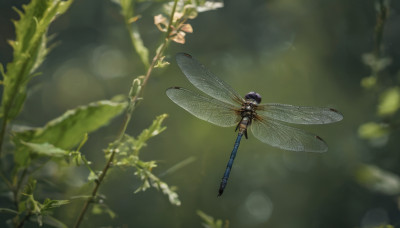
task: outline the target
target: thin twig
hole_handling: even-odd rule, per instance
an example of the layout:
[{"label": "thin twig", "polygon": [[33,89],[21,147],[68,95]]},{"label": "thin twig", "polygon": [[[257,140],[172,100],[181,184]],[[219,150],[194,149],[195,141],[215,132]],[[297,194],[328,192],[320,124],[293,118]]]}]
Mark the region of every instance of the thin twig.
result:
[{"label": "thin twig", "polygon": [[[122,124],[122,129],[119,133],[115,142],[115,146],[121,141],[124,135],[131,118],[132,114],[140,95],[141,95],[146,84],[157,62],[161,57],[165,49],[168,45],[169,41],[169,34],[171,31],[172,25],[177,3],[178,0],[175,0],[174,5],[172,10],[168,27],[165,38],[152,61],[152,62],[147,71],[142,83],[140,90],[134,97],[131,97],[124,120]],[[95,183],[95,186],[90,197],[87,199],[82,209],[74,226],[75,228],[79,227],[87,210],[89,205],[96,196],[99,188],[111,165],[113,161],[117,148],[111,149],[111,154],[101,174]]]},{"label": "thin twig", "polygon": [[18,224],[16,224],[16,227],[19,228],[23,227],[26,220],[27,221],[29,219],[32,214],[30,210]]},{"label": "thin twig", "polygon": [[3,180],[6,184],[9,189],[12,189],[12,184],[11,183],[7,178],[3,172],[3,170],[0,170],[0,176],[2,180],[3,178]]}]

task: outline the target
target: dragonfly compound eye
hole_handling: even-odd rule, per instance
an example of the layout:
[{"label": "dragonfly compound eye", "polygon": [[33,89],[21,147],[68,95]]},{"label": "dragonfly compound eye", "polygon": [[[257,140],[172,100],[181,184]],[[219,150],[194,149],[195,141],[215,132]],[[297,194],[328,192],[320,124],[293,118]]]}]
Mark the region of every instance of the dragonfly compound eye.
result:
[{"label": "dragonfly compound eye", "polygon": [[261,103],[261,95],[255,92],[249,92],[249,93],[245,95],[245,99],[251,99],[257,102],[257,104]]}]

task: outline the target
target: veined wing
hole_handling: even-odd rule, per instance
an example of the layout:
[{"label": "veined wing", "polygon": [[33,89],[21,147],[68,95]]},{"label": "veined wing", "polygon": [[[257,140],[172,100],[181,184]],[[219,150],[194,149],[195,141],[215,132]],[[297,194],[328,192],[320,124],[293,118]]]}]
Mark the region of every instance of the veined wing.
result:
[{"label": "veined wing", "polygon": [[299,124],[325,124],[330,123],[337,122],[343,119],[343,115],[335,109],[322,107],[313,107],[297,106],[282,104],[275,104],[272,103],[268,104],[262,104],[258,106],[256,111],[258,115],[259,115],[265,119],[271,118],[277,120],[290,123]]},{"label": "veined wing", "polygon": [[167,96],[175,103],[193,115],[201,119],[222,127],[228,127],[236,125],[240,120],[240,116],[236,114],[234,106],[227,104],[215,99],[208,97],[203,96],[189,90],[179,87],[172,87],[166,90]]},{"label": "veined wing", "polygon": [[286,150],[296,151],[319,152],[326,152],[328,148],[326,143],[318,136],[312,134],[299,129],[287,126],[277,121],[265,119],[266,120],[258,120],[256,119],[252,122],[251,129],[255,137],[261,141],[270,145],[276,147]]},{"label": "veined wing", "polygon": [[205,66],[200,63],[190,55],[185,53],[180,53],[176,55],[176,60],[179,66],[190,82],[200,90],[210,96],[218,100],[237,106],[241,104],[244,101],[239,94],[223,81],[210,72]]}]

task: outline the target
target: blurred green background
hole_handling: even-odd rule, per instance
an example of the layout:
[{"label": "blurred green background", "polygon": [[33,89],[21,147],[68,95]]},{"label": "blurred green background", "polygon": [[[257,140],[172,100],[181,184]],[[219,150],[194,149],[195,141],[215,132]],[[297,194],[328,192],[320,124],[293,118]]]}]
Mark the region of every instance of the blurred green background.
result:
[{"label": "blurred green background", "polygon": [[[134,170],[113,169],[99,192],[108,197],[105,202],[117,215],[115,220],[103,215],[88,215],[84,227],[201,227],[202,221],[195,211],[200,210],[214,217],[229,221],[229,227],[311,228],[316,227],[373,227],[380,224],[400,225],[399,200],[400,176],[399,131],[395,128],[384,142],[377,145],[359,138],[358,129],[365,122],[381,120],[377,113],[378,93],[362,88],[360,81],[371,74],[371,69],[362,62],[362,55],[374,49],[373,33],[376,22],[376,0],[297,1],[291,0],[241,1],[225,1],[223,8],[202,13],[195,19],[189,21],[194,30],[194,34],[187,34],[185,45],[170,43],[166,58],[171,64],[167,68],[156,69],[145,89],[144,100],[136,109],[127,132],[135,137],[159,114],[168,113],[169,117],[166,121],[167,130],[150,141],[141,154],[142,160],[157,160],[159,165],[153,173],[161,174],[174,165],[190,157],[195,157],[196,161],[161,178],[170,185],[177,186],[182,205],[178,207],[171,205],[166,197],[153,189],[133,195],[140,182],[133,174]],[[50,54],[39,70],[42,74],[31,81],[27,100],[23,110],[15,123],[30,126],[40,126],[76,106],[128,93],[132,79],[144,73],[144,68],[134,53],[117,6],[109,0],[76,0],[68,11],[54,22],[49,31],[60,43]],[[217,198],[217,190],[236,137],[235,128],[221,128],[195,118],[169,100],[165,93],[167,87],[178,86],[194,89],[177,66],[173,56],[178,52],[188,52],[243,95],[250,91],[261,93],[264,102],[311,106],[330,106],[344,113],[344,121],[326,126],[306,126],[302,128],[320,135],[329,144],[329,152],[321,154],[289,152],[274,148],[259,141],[250,134],[249,139],[242,141],[224,196]],[[388,84],[399,85],[400,53],[400,1],[392,1],[383,36],[384,55],[392,59],[383,76]],[[82,151],[97,169],[101,169],[105,163],[103,152],[118,130],[121,117],[90,136]],[[25,1],[0,1],[0,62],[4,64],[12,60],[12,50],[6,41],[15,37],[11,19],[19,19],[12,7],[20,8]],[[135,11],[143,16],[138,22],[142,37],[152,56],[159,41],[160,33],[154,25],[152,17],[160,12],[160,2],[141,2]],[[56,217],[71,226],[83,202],[75,199],[71,204],[56,210]],[[63,177],[76,188],[86,181],[88,173],[84,168],[71,168]],[[47,193],[54,198],[68,198],[77,190],[60,187]],[[362,174],[378,176],[379,185],[363,184]],[[49,168],[49,175],[57,176],[56,169]]]}]

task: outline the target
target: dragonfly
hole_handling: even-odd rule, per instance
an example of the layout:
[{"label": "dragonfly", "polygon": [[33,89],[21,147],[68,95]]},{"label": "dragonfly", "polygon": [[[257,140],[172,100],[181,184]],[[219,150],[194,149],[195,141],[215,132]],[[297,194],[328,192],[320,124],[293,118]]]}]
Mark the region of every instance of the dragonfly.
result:
[{"label": "dragonfly", "polygon": [[247,130],[250,128],[254,136],[262,142],[284,150],[294,151],[315,152],[326,152],[328,149],[327,145],[321,137],[297,128],[291,126],[286,124],[302,124],[306,125],[317,124],[325,124],[337,122],[343,119],[343,115],[335,109],[326,107],[318,107],[296,106],[286,104],[270,103],[261,104],[261,96],[255,92],[249,92],[243,98],[230,86],[212,73],[203,65],[190,55],[185,53],[180,53],[176,55],[176,60],[180,68],[189,81],[197,88],[208,96],[197,93],[181,87],[171,87],[166,90],[166,95],[175,103],[196,117],[221,127],[231,127],[236,126],[235,131],[238,132],[236,140],[219,187],[218,196],[222,195],[227,184],[230,173],[243,135],[248,138]]}]

